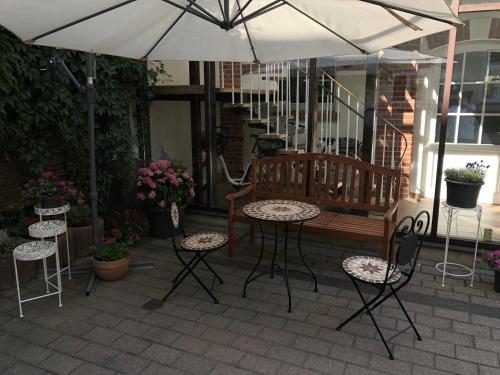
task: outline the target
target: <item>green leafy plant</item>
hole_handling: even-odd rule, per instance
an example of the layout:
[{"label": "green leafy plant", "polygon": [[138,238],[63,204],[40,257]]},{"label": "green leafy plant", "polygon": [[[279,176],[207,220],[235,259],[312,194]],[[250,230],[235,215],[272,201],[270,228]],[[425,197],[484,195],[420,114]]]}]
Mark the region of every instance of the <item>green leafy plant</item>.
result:
[{"label": "green leafy plant", "polygon": [[16,237],[29,237],[28,232],[28,226],[39,221],[39,218],[34,216],[33,208],[19,204],[14,206],[10,209],[6,211],[0,213],[0,228],[6,231],[9,236]]},{"label": "green leafy plant", "polygon": [[70,210],[67,214],[67,222],[69,227],[80,227],[87,226],[91,224],[91,208],[87,205],[82,205],[80,206],[72,206]]},{"label": "green leafy plant", "polygon": [[128,256],[129,252],[130,245],[128,242],[118,241],[112,238],[108,238],[104,240],[104,241],[102,246],[95,250],[94,254],[94,258],[99,261],[106,262],[111,262],[119,260]]},{"label": "green leafy plant", "polygon": [[7,259],[13,252],[16,247],[26,242],[27,242],[27,240],[22,238],[10,237],[0,242],[0,262],[4,263]]},{"label": "green leafy plant", "polygon": [[140,210],[132,209],[126,209],[122,210],[114,211],[105,216],[105,235],[120,241],[126,241],[133,244],[140,240],[141,237],[148,233],[148,224],[144,215]]},{"label": "green leafy plant", "polygon": [[445,176],[447,180],[455,182],[470,183],[478,183],[483,184],[487,169],[489,168],[489,165],[484,165],[482,159],[479,163],[477,162],[468,163],[465,168],[452,168],[445,170]]}]

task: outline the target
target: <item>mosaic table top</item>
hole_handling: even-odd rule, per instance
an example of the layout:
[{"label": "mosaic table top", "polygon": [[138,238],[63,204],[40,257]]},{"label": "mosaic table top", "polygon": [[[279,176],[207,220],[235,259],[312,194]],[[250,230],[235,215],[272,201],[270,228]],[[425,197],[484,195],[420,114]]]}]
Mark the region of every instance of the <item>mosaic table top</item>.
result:
[{"label": "mosaic table top", "polygon": [[243,207],[244,214],[254,219],[277,222],[294,222],[305,221],[317,217],[320,213],[320,209],[316,206],[305,202],[289,200],[263,200],[261,201],[253,202],[248,204]]},{"label": "mosaic table top", "polygon": [[215,232],[201,232],[189,236],[185,238],[181,241],[181,247],[187,250],[196,251],[206,251],[215,249],[220,247],[224,245],[228,240],[227,236],[221,233]]}]

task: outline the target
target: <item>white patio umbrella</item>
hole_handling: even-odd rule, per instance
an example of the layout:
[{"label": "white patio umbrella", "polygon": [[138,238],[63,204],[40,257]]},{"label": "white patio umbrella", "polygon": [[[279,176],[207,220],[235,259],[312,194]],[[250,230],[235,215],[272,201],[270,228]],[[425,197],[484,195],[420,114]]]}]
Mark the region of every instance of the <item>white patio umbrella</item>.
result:
[{"label": "white patio umbrella", "polygon": [[444,0],[392,0],[388,1],[366,0],[42,0],[0,0],[0,24],[14,33],[27,43],[135,58],[146,58],[154,60],[172,60],[265,62],[314,57],[348,55],[372,52],[410,40],[451,28],[453,23],[459,23],[452,13]]},{"label": "white patio umbrella", "polygon": [[[460,21],[456,19],[444,0],[178,0],[0,0],[0,25],[11,31],[26,43],[141,59],[172,60],[264,62],[316,57],[361,54],[372,52],[430,34],[450,29]],[[92,72],[92,54],[89,53],[87,86],[90,168],[90,199],[92,214],[94,245],[97,240],[97,205],[94,130],[94,108]]]}]

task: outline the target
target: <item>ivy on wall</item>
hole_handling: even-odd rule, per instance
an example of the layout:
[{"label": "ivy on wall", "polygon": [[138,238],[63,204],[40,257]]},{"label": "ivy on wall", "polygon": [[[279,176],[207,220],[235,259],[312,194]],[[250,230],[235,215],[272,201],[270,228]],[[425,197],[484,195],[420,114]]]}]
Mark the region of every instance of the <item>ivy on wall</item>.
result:
[{"label": "ivy on wall", "polygon": [[[82,191],[88,192],[89,177],[87,115],[85,97],[73,84],[60,65],[50,63],[50,58],[57,55],[54,48],[25,45],[9,32],[0,28],[0,159],[9,160],[26,166],[27,172],[33,174],[41,172],[48,161],[57,158],[63,159],[68,177],[74,180]],[[134,166],[130,125],[130,112],[148,116],[147,104],[152,97],[151,85],[163,70],[162,64],[154,71],[148,70],[145,62],[123,58],[100,55],[96,57],[96,101],[95,114],[96,134],[97,182],[101,205],[108,200],[113,179],[125,184]],[[63,58],[69,68],[81,83],[85,82],[86,55],[75,51],[57,50],[57,54]],[[147,123],[148,118],[135,118],[137,124]]]}]

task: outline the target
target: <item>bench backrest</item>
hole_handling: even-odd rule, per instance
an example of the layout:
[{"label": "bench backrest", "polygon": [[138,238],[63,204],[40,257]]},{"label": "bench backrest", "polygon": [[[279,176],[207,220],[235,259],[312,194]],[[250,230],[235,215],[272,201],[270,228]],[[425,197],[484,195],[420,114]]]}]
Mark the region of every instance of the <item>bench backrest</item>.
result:
[{"label": "bench backrest", "polygon": [[401,171],[374,165],[339,155],[312,153],[290,155],[255,159],[252,168],[252,183],[254,187],[254,198],[265,199],[284,199],[299,200],[323,206],[356,209],[366,211],[386,211],[393,201],[399,200]]}]

